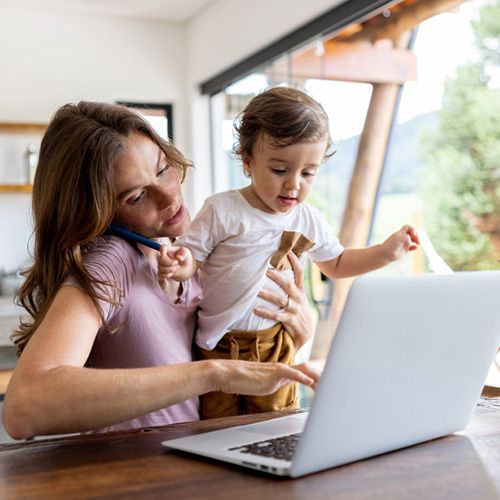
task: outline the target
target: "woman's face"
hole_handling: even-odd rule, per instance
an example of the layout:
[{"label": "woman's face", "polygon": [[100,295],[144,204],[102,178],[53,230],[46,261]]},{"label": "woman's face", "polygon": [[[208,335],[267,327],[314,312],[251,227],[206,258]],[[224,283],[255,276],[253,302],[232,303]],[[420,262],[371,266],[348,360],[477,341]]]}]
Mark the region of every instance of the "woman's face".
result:
[{"label": "woman's face", "polygon": [[176,168],[169,164],[162,150],[148,137],[139,133],[134,133],[127,138],[125,150],[117,159],[114,165],[115,177],[115,184],[118,195],[117,211],[114,222],[119,224],[133,231],[148,237],[177,237],[183,235],[190,225],[190,216],[183,202],[180,179]]}]

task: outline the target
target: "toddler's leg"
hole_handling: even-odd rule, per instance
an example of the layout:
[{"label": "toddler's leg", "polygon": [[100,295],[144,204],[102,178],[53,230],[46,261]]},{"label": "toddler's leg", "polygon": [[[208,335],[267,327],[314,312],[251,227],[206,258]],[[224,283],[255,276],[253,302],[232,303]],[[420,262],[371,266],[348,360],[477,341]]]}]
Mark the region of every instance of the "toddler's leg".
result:
[{"label": "toddler's leg", "polygon": [[215,418],[231,416],[235,416],[241,414],[240,408],[241,406],[241,396],[234,394],[230,394],[219,392],[211,392],[200,396],[200,417],[203,419]]},{"label": "toddler's leg", "polygon": [[[290,409],[295,409],[299,407],[298,394],[298,387],[297,383],[290,383],[280,389],[271,395],[261,396],[244,396],[244,414],[257,413]],[[259,341],[259,360],[262,362],[281,362],[290,365],[294,363],[295,348],[292,339],[280,324],[278,330],[272,339],[264,338]]]},{"label": "toddler's leg", "polygon": [[299,409],[299,404],[297,387],[297,383],[290,383],[269,396],[244,396],[244,414],[261,413],[265,412],[278,411],[292,409]]},{"label": "toddler's leg", "polygon": [[[199,396],[200,406],[200,417],[203,419],[233,416],[241,414],[241,404],[242,406],[241,396],[235,394],[231,394],[220,392],[211,392]],[[210,351],[195,346],[195,357],[200,360],[209,359],[232,359],[229,342],[223,338],[215,348],[214,350]]]},{"label": "toddler's leg", "polygon": [[[255,332],[249,331],[232,331],[226,334],[212,351],[208,351],[196,346],[195,351],[197,359],[228,359],[261,362],[280,362],[293,365],[295,349],[291,338],[280,323],[269,329]],[[211,418],[298,408],[297,383],[290,383],[273,394],[265,396],[249,396],[229,394],[217,392],[208,393],[200,397],[200,412],[201,418]]]}]

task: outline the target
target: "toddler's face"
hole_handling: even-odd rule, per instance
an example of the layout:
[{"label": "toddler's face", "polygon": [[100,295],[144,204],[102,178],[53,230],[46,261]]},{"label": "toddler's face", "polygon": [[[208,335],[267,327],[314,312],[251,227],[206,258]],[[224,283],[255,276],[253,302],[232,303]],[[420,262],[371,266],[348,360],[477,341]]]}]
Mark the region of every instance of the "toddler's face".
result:
[{"label": "toddler's face", "polygon": [[315,142],[298,143],[283,147],[274,147],[270,144],[268,136],[264,136],[253,152],[252,156],[245,158],[244,167],[252,182],[251,188],[256,207],[268,213],[275,214],[281,214],[286,213],[305,200],[309,194],[314,184],[316,174],[324,158],[327,144],[326,140]]}]

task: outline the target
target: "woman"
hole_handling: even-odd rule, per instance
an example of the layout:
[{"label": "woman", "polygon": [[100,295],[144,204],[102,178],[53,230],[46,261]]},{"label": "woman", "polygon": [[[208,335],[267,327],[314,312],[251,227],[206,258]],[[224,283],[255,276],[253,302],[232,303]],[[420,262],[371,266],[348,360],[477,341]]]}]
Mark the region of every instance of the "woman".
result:
[{"label": "woman", "polygon": [[[182,200],[181,184],[189,164],[172,145],[162,140],[141,117],[124,107],[99,103],[83,102],[64,106],[56,113],[43,138],[33,190],[33,214],[35,229],[34,261],[18,297],[33,319],[21,326],[14,338],[21,354],[4,401],[4,426],[13,438],[26,438],[34,435],[129,428],[198,419],[198,395],[214,390],[244,394],[269,394],[290,381],[313,385],[318,376],[307,366],[289,367],[284,365],[220,360],[191,362],[191,348],[199,290],[196,279],[189,280],[180,288],[176,282],[169,283],[167,295],[157,284],[157,254],[111,236],[102,236],[112,221],[149,237],[175,239],[189,228],[190,218]],[[289,294],[289,306],[280,312],[256,311],[259,315],[284,322],[298,347],[306,340],[304,332],[310,331],[310,321],[301,284],[302,275],[292,255],[297,283],[286,283],[277,273],[273,278]],[[262,290],[261,297],[279,304],[275,295]]]}]

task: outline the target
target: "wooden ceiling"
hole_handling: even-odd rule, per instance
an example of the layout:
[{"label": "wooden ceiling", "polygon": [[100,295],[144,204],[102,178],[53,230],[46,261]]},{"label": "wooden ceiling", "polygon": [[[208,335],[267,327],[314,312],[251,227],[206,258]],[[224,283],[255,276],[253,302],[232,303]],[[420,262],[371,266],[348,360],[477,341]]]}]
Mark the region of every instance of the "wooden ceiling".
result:
[{"label": "wooden ceiling", "polygon": [[428,18],[456,8],[464,0],[404,0],[395,2],[378,14],[361,23],[353,24],[339,32],[331,35],[320,42],[320,47],[308,47],[301,51],[295,51],[291,58],[284,58],[274,63],[270,71],[275,79],[286,78],[286,75],[292,74],[295,81],[310,78],[369,83],[394,83],[401,84],[407,81],[417,79],[417,64],[416,57],[408,47],[411,31]]},{"label": "wooden ceiling", "polygon": [[389,39],[394,42],[405,32],[410,31],[417,27],[420,23],[434,16],[444,12],[456,9],[465,0],[403,0],[392,4],[390,8],[384,10],[377,15],[360,24],[354,24],[336,35],[332,40],[348,42],[368,42],[372,43],[381,39]]}]

